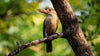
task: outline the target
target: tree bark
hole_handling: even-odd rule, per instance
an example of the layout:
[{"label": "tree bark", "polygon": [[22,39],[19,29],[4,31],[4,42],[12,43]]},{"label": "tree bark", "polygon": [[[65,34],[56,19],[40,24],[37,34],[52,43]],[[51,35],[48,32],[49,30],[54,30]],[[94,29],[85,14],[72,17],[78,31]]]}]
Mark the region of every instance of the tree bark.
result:
[{"label": "tree bark", "polygon": [[51,0],[52,3],[56,11],[61,22],[64,36],[63,38],[67,39],[71,46],[73,50],[76,55],[77,56],[94,56],[94,55],[91,50],[85,38],[85,37],[80,28],[77,20],[77,17],[74,13],[68,1],[69,0]]}]

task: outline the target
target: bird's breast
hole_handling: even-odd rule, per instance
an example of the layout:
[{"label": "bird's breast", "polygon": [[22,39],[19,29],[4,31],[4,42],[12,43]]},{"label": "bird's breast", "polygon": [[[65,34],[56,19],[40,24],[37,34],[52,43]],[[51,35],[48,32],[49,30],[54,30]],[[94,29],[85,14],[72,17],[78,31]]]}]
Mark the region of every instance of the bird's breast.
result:
[{"label": "bird's breast", "polygon": [[54,34],[55,33],[57,28],[58,22],[57,18],[53,17],[46,17],[45,21],[46,19],[45,24],[45,30],[48,36]]}]

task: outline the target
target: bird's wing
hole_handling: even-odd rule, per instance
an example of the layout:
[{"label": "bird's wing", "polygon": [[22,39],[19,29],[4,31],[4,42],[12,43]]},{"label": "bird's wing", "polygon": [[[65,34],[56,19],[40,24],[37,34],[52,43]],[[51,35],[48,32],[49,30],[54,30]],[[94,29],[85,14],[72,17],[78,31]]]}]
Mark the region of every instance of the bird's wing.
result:
[{"label": "bird's wing", "polygon": [[45,21],[44,19],[43,28],[43,37],[45,37]]}]

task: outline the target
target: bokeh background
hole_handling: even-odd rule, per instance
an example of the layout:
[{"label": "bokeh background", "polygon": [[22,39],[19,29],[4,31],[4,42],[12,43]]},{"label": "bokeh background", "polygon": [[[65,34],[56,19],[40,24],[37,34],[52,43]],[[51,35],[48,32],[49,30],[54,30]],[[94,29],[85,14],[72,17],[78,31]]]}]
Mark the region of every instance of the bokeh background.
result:
[{"label": "bokeh background", "polygon": [[[35,40],[40,39],[43,37],[42,28],[43,22],[46,16],[43,14],[37,11],[37,9],[43,9],[47,7],[53,8],[52,4],[51,4],[50,0],[0,0],[0,56],[7,56],[7,54],[16,49],[17,49],[16,41],[18,41],[22,44],[24,44],[31,41]],[[74,11],[78,18],[78,20],[80,27],[82,30],[92,50],[95,55],[96,56],[100,56],[100,0],[69,0],[70,3]],[[47,54],[45,48],[46,50],[45,44],[43,43],[27,48],[22,51],[18,54],[15,56],[75,56],[75,55],[70,46],[67,40],[66,40],[62,38],[58,38],[60,39],[53,40],[53,52]],[[62,32],[62,30],[60,22],[59,23],[59,24],[57,32]]]}]

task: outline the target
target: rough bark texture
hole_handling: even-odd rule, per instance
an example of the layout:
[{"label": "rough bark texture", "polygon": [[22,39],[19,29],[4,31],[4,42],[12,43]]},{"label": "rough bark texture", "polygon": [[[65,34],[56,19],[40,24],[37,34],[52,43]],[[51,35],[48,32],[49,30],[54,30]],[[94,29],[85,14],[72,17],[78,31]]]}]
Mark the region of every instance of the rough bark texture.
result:
[{"label": "rough bark texture", "polygon": [[65,38],[67,39],[71,46],[76,55],[77,56],[94,56],[91,50],[90,49],[90,48],[85,38],[85,37],[80,29],[79,24],[78,26],[77,18],[72,9],[68,1],[69,0],[51,0],[52,3],[57,13],[62,25],[64,37]]}]

